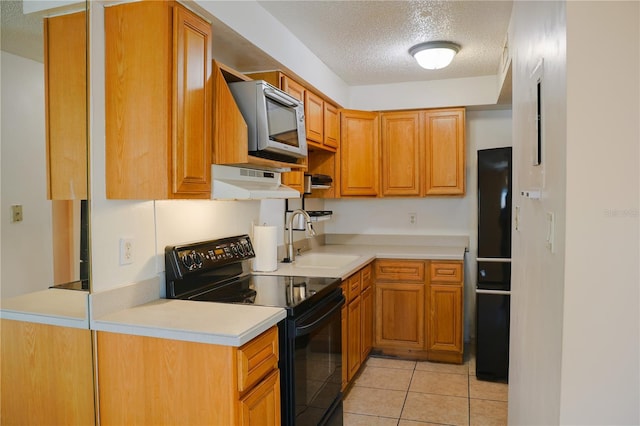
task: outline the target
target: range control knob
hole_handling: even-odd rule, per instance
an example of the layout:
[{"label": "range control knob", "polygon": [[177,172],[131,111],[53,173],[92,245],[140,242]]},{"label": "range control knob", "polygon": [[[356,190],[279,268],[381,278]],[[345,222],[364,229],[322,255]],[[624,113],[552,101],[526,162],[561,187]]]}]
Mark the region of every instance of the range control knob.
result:
[{"label": "range control knob", "polygon": [[245,254],[245,250],[243,246],[241,245],[239,245],[237,249],[238,253],[242,256],[246,255]]},{"label": "range control knob", "polygon": [[195,266],[195,268],[201,268],[203,265],[203,258],[201,254],[200,253],[194,252],[193,255],[192,255]]},{"label": "range control knob", "polygon": [[184,254],[181,258],[183,265],[190,271],[194,268],[195,264],[195,262],[193,258],[190,254],[186,253],[188,254]]},{"label": "range control knob", "polygon": [[192,251],[193,252],[183,254],[181,257],[182,263],[187,269],[188,271],[192,271],[196,269],[202,268],[203,264],[203,256],[199,253]]}]

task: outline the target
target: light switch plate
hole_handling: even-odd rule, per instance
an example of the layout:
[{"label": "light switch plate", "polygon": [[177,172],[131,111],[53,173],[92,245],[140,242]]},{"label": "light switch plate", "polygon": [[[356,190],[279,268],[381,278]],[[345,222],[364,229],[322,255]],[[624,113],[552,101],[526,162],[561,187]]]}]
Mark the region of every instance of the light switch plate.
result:
[{"label": "light switch plate", "polygon": [[555,214],[552,212],[547,212],[546,214],[547,230],[546,247],[551,253],[555,253]]}]

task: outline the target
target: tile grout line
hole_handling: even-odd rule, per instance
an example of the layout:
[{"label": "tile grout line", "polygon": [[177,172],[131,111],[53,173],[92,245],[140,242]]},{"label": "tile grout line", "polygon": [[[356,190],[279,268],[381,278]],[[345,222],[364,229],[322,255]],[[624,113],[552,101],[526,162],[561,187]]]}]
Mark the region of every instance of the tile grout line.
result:
[{"label": "tile grout line", "polygon": [[470,389],[471,383],[470,375],[467,375],[467,379],[468,397],[468,422],[469,426],[471,425],[471,393]]},{"label": "tile grout line", "polygon": [[416,369],[417,365],[417,361],[413,367],[411,371],[411,375],[407,389],[405,392],[405,396],[404,399],[396,425],[399,426],[400,422],[402,418],[402,414],[404,410],[408,396],[409,391]]}]

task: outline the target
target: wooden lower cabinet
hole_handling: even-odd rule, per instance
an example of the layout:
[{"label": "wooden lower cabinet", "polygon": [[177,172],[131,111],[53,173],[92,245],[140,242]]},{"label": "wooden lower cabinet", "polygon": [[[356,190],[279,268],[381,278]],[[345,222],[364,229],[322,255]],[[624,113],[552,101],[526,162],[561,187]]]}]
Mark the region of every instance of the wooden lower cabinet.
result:
[{"label": "wooden lower cabinet", "polygon": [[344,390],[357,374],[372,348],[373,332],[373,297],[371,281],[371,263],[343,281],[342,287],[346,302],[342,312],[342,361],[344,367],[342,373],[342,389]]},{"label": "wooden lower cabinet", "polygon": [[2,319],[1,323],[1,396],[0,425],[89,425],[95,423],[95,414],[91,334],[90,330]]},{"label": "wooden lower cabinet", "polygon": [[147,424],[159,425],[180,424],[252,425],[256,424],[279,425],[281,420],[280,407],[280,376],[277,368],[278,356],[278,333],[276,326],[239,348],[217,345],[105,332],[97,332],[97,372],[100,425]]},{"label": "wooden lower cabinet", "polygon": [[425,335],[425,329],[424,325],[425,311],[424,304],[425,284],[396,282],[382,283],[376,283],[376,329],[375,348],[387,349],[387,353],[395,350],[406,351],[424,351]]},{"label": "wooden lower cabinet", "polygon": [[463,261],[408,260],[380,259],[375,261],[375,333],[374,350],[379,353],[409,358],[444,362],[461,363],[463,356],[463,330],[464,326],[463,299]]},{"label": "wooden lower cabinet", "polygon": [[240,400],[239,423],[244,426],[254,425],[275,426],[280,426],[280,381],[279,370],[275,370],[243,398]]},{"label": "wooden lower cabinet", "polygon": [[463,292],[464,288],[463,279],[463,261],[432,261],[429,266],[429,279],[428,302],[429,306],[427,351],[429,360],[457,363],[463,363]]},{"label": "wooden lower cabinet", "polygon": [[359,294],[355,299],[350,302],[348,308],[348,365],[347,363],[348,375],[348,380],[351,381],[357,373],[361,365],[361,297]]},{"label": "wooden lower cabinet", "polygon": [[362,291],[361,298],[361,361],[364,362],[367,358],[373,346],[373,333],[374,299],[373,287],[371,286]]},{"label": "wooden lower cabinet", "polygon": [[[341,342],[342,354],[341,361],[342,359],[341,380],[341,390],[344,391],[348,384],[348,325],[348,306],[345,302],[341,310]],[[345,289],[344,283],[343,281],[342,289],[344,294],[346,294]]]}]

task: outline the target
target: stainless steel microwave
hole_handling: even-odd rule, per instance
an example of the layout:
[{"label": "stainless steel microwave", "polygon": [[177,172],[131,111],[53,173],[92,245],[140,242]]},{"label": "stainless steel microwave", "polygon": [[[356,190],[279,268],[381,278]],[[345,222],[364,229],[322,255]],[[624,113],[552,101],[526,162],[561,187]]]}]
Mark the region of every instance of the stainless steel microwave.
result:
[{"label": "stainless steel microwave", "polygon": [[304,109],[303,102],[262,80],[253,80],[230,83],[229,87],[236,102],[248,126],[248,136],[249,154],[257,156],[287,162],[294,162],[299,158],[307,157],[307,148]]}]

